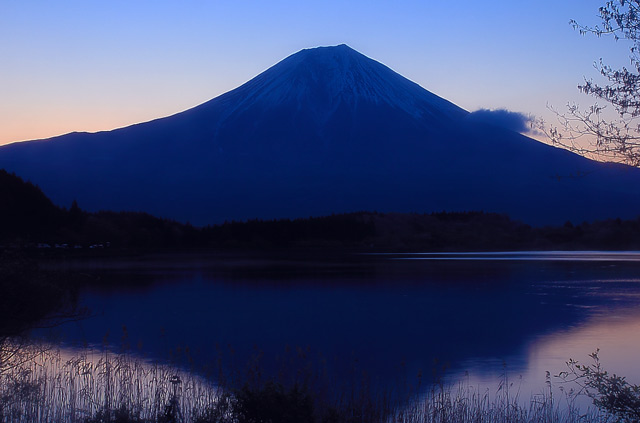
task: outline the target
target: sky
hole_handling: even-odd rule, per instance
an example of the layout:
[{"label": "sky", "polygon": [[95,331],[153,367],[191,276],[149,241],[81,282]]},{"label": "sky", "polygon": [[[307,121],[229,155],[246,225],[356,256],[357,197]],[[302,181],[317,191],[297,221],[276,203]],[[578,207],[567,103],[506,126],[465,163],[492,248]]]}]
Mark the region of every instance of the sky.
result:
[{"label": "sky", "polygon": [[571,18],[590,26],[600,23],[598,9],[605,0],[542,0],[531,2],[506,0],[410,1],[354,0],[292,1],[276,0],[265,2],[239,0],[179,1],[0,0],[0,145],[23,140],[46,138],[74,131],[108,130],[181,112],[239,86],[287,56],[305,48],[343,43],[386,65],[430,91],[470,111],[481,109],[502,109],[554,120],[550,106],[562,111],[570,101],[589,106],[594,100],[579,93],[576,86],[587,78],[599,79],[593,64],[601,58],[617,67],[628,64],[629,46],[609,38],[582,36],[568,24]]}]

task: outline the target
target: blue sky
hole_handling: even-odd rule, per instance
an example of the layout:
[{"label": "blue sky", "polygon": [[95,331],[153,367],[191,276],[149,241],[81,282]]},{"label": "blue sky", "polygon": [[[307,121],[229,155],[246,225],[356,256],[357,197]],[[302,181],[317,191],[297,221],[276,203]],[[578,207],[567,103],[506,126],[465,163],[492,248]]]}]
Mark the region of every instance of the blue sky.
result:
[{"label": "blue sky", "polygon": [[610,39],[582,36],[567,23],[573,18],[590,26],[599,23],[597,12],[605,0],[477,1],[307,1],[145,1],[80,1],[0,0],[0,144],[21,140],[43,138],[70,132],[107,130],[179,112],[231,90],[287,56],[303,48],[344,43],[381,62],[433,92],[469,110],[502,108],[552,119],[547,103],[562,110],[570,100],[589,105],[593,100],[578,93],[576,87],[585,77],[598,77],[593,65],[600,57],[617,66],[628,64],[628,45]]}]

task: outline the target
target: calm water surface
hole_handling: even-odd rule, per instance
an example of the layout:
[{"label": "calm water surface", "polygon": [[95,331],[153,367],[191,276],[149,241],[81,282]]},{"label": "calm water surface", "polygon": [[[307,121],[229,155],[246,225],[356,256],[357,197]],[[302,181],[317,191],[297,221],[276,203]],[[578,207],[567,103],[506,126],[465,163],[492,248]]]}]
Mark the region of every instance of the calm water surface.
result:
[{"label": "calm water surface", "polygon": [[384,385],[393,385],[419,374],[436,375],[453,381],[465,377],[472,383],[491,385],[506,372],[529,392],[544,389],[545,370],[557,375],[570,357],[588,362],[588,354],[599,348],[602,361],[608,370],[626,375],[630,381],[640,383],[640,253],[519,252],[515,253],[332,255],[265,256],[208,254],[140,257],[63,263],[62,267],[75,268],[100,277],[100,285],[82,292],[80,302],[92,311],[91,317],[56,328],[54,335],[64,346],[101,345],[106,339],[114,350],[125,347],[147,358],[179,363],[205,375],[220,364],[225,370],[245,368],[248,361],[259,359],[262,372],[275,374],[286,366],[302,366],[311,362],[339,382],[364,374]]}]

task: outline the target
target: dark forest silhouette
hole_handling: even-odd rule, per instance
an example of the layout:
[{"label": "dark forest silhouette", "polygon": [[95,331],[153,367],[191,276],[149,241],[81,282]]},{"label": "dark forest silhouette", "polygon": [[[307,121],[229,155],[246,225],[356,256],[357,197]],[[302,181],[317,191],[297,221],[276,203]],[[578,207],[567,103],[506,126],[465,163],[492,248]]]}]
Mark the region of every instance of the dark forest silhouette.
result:
[{"label": "dark forest silhouette", "polygon": [[40,251],[85,253],[89,250],[106,250],[139,249],[144,250],[210,248],[218,249],[325,248],[346,248],[365,251],[404,250],[439,251],[494,251],[498,250],[603,249],[619,250],[640,249],[640,219],[628,220],[613,219],[575,224],[568,222],[561,226],[534,227],[511,219],[505,215],[478,211],[419,214],[381,213],[367,211],[301,219],[259,220],[232,222],[200,228],[139,212],[120,212],[104,211],[93,213],[85,212],[74,202],[69,209],[56,207],[38,187],[0,169],[0,244],[6,249],[32,249]]}]

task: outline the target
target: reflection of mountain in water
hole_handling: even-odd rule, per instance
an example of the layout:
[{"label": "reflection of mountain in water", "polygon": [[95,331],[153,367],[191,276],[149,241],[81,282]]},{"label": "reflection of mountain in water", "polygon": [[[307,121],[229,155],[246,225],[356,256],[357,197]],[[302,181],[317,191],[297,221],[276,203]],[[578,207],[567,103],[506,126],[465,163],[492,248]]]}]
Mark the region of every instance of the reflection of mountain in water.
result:
[{"label": "reflection of mountain in water", "polygon": [[[637,263],[579,262],[532,262],[390,261],[380,257],[350,257],[337,267],[326,262],[295,260],[278,264],[236,258],[237,267],[227,256],[226,267],[203,259],[196,262],[183,261],[174,267],[168,262],[141,261],[133,270],[122,264],[119,269],[104,269],[105,288],[86,292],[82,300],[97,313],[93,318],[60,328],[67,340],[99,344],[107,332],[114,344],[118,345],[122,326],[126,326],[131,346],[140,343],[143,353],[162,359],[168,358],[170,349],[187,347],[197,367],[212,364],[222,349],[224,358],[241,367],[259,350],[263,353],[262,372],[273,375],[282,364],[276,357],[286,361],[297,357],[299,346],[314,361],[319,354],[326,360],[326,369],[338,379],[349,378],[362,370],[385,385],[393,385],[406,372],[412,378],[420,368],[429,376],[436,359],[455,370],[474,362],[497,362],[507,358],[513,371],[527,367],[527,348],[543,335],[578,327],[594,316],[613,312],[620,313],[638,304]],[[143,285],[132,288],[141,278]]]}]

